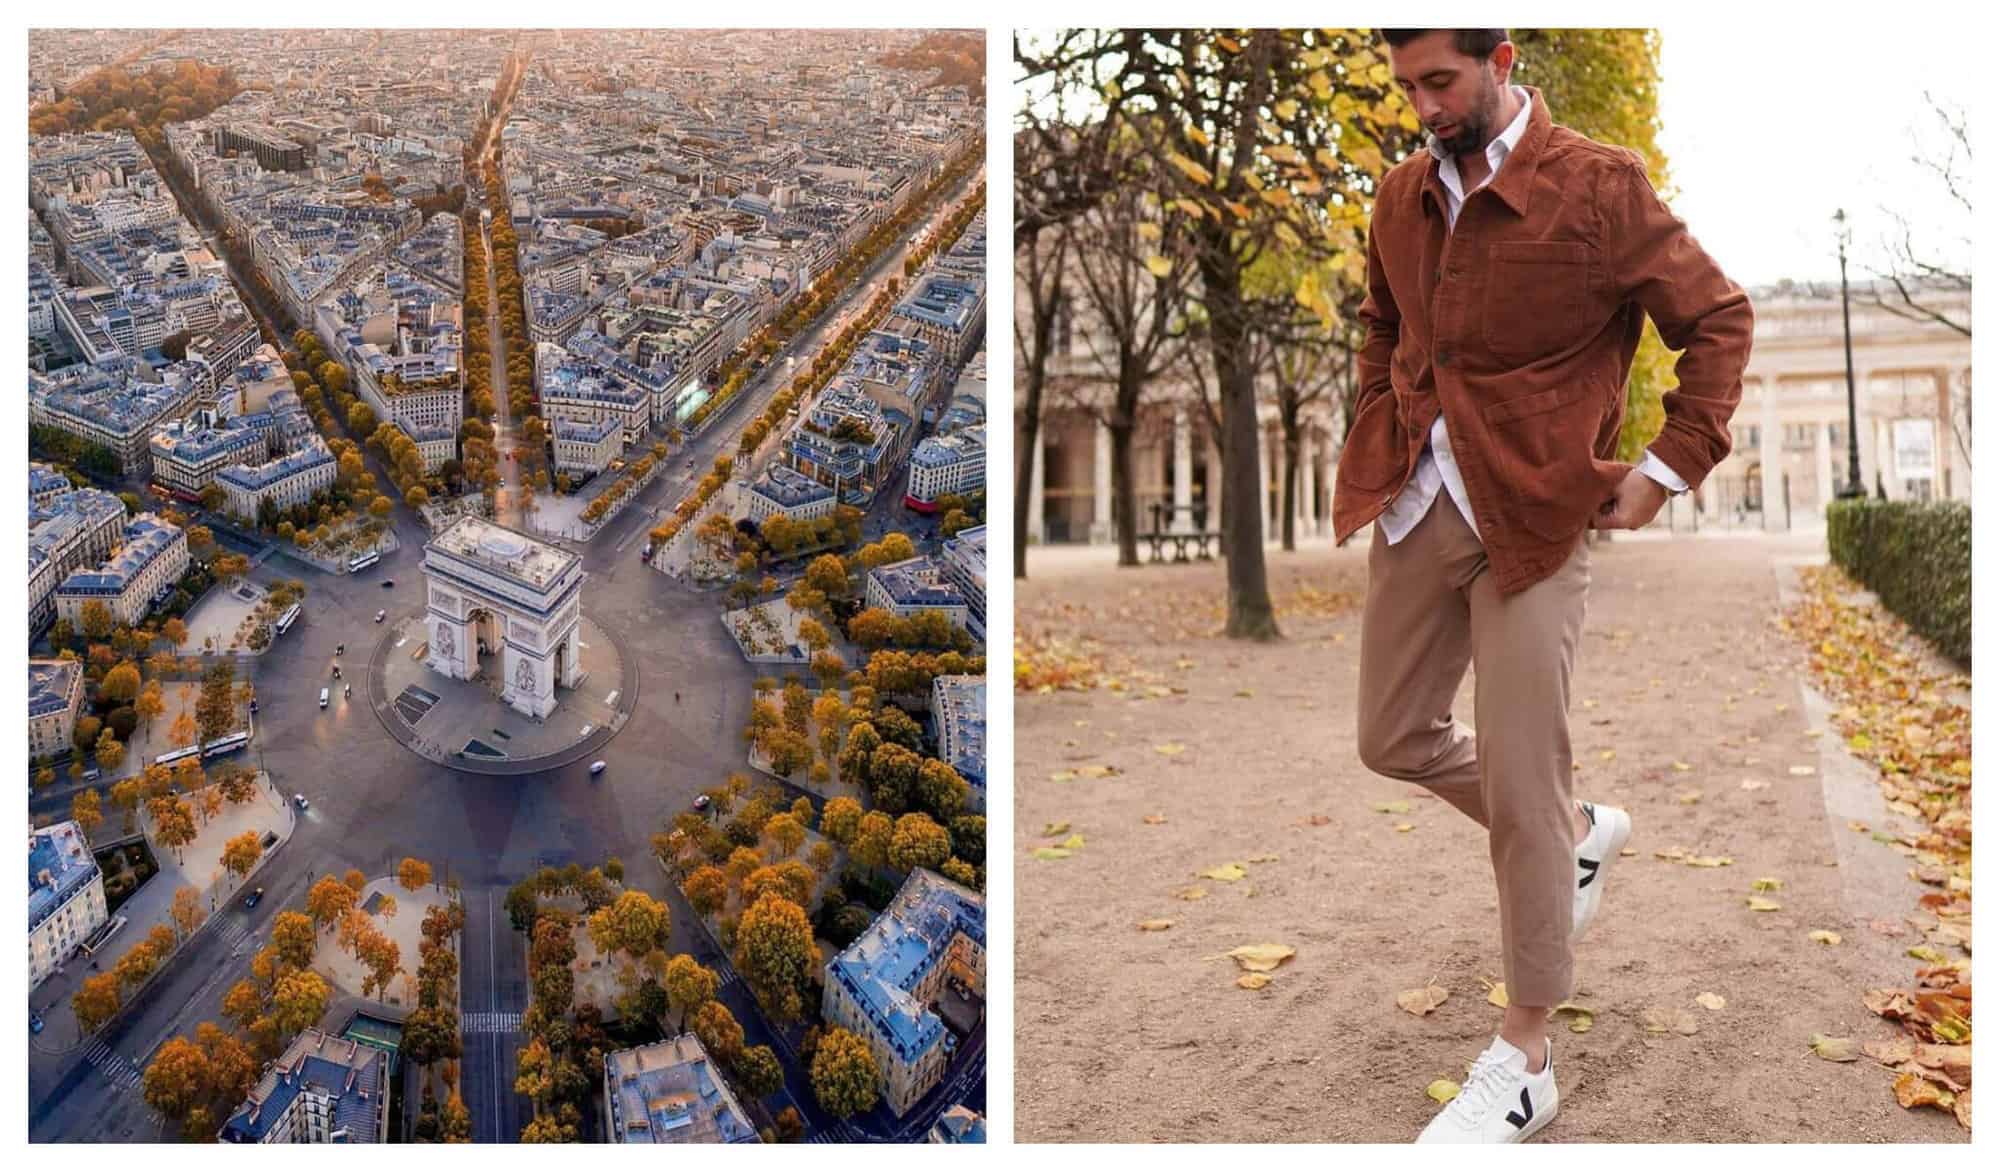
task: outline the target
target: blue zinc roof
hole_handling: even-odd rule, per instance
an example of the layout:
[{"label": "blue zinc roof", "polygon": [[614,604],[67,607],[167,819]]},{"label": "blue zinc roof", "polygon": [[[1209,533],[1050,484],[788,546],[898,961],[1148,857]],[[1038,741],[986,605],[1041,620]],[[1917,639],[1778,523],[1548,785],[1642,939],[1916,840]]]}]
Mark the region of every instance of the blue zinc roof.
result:
[{"label": "blue zinc roof", "polygon": [[31,932],[88,884],[99,871],[78,823],[71,821],[31,832],[28,871],[29,895],[29,925]]},{"label": "blue zinc roof", "polygon": [[28,669],[29,699],[29,715],[31,719],[67,709],[69,695],[82,666],[74,660],[31,660]]},{"label": "blue zinc roof", "polygon": [[984,904],[977,894],[921,868],[912,871],[890,908],[828,965],[827,980],[840,982],[863,1010],[881,1037],[907,1065],[941,1042],[945,1032],[941,1020],[910,993],[943,960],[954,936],[962,933],[984,949]]},{"label": "blue zinc roof", "polygon": [[137,515],[126,527],[123,544],[103,567],[96,570],[79,569],[71,573],[58,588],[57,594],[72,595],[115,596],[123,593],[126,583],[172,547],[182,537],[182,530],[150,513]]},{"label": "blue zinc roof", "polygon": [[784,508],[795,508],[824,499],[829,499],[834,495],[831,488],[793,469],[774,463],[753,486],[753,490]]},{"label": "blue zinc roof", "polygon": [[933,559],[924,555],[901,562],[876,568],[870,572],[870,577],[879,584],[895,603],[902,606],[948,607],[965,605],[965,600],[956,587],[942,579],[941,569]]},{"label": "blue zinc roof", "polygon": [[330,451],[323,446],[314,446],[290,453],[278,459],[257,466],[235,465],[224,469],[217,474],[217,480],[226,482],[248,491],[257,491],[297,473],[322,464],[335,463]]},{"label": "blue zinc roof", "polygon": [[924,281],[915,292],[896,307],[898,314],[945,329],[962,332],[967,329],[977,311],[980,291],[972,282],[935,276]]},{"label": "blue zinc roof", "polygon": [[[283,1118],[294,1099],[309,1090],[332,1101],[332,1112],[326,1126],[327,1133],[345,1132],[344,1139],[331,1142],[372,1143],[377,1139],[377,1119],[382,1095],[387,1095],[387,1052],[349,1039],[329,1039],[312,1029],[296,1038],[290,1051],[259,1085],[263,1097],[251,1096],[226,1123],[219,1137],[223,1142],[254,1143],[260,1141]],[[323,1055],[323,1051],[352,1055],[347,1062]]]}]

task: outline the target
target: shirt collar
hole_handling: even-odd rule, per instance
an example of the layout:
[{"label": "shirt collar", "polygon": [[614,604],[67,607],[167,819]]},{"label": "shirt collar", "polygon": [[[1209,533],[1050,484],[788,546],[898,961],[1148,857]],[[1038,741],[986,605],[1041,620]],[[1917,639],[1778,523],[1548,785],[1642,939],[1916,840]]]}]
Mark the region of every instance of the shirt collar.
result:
[{"label": "shirt collar", "polygon": [[[1509,85],[1510,93],[1520,101],[1520,109],[1506,128],[1487,145],[1485,153],[1490,173],[1497,173],[1508,156],[1516,147],[1528,128],[1532,106],[1531,95],[1520,85]],[[1427,147],[1432,156],[1440,162],[1440,178],[1448,176],[1449,184],[1455,189],[1459,186],[1460,179],[1455,155],[1444,149],[1434,132],[1427,137]]]}]

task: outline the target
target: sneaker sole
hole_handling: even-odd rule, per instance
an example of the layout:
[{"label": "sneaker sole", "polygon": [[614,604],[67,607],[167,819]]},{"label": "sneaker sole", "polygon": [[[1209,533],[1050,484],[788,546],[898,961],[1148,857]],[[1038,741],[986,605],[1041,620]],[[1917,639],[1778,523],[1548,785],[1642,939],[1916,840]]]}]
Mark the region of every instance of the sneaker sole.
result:
[{"label": "sneaker sole", "polygon": [[1516,1132],[1507,1142],[1514,1143],[1524,1142],[1548,1125],[1556,1115],[1559,1105],[1559,1095],[1553,1095],[1544,1110],[1538,1111],[1535,1118],[1525,1127]]}]

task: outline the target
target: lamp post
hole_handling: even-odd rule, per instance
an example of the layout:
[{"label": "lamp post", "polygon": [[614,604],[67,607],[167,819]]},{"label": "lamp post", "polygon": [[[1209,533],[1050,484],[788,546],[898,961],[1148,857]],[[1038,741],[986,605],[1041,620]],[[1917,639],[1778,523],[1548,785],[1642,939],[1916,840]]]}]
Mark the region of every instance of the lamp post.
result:
[{"label": "lamp post", "polygon": [[1837,495],[1841,500],[1865,496],[1859,468],[1858,429],[1846,260],[1846,248],[1851,235],[1843,209],[1836,209],[1835,218],[1841,278],[1843,333],[1848,413],[1848,485]]}]

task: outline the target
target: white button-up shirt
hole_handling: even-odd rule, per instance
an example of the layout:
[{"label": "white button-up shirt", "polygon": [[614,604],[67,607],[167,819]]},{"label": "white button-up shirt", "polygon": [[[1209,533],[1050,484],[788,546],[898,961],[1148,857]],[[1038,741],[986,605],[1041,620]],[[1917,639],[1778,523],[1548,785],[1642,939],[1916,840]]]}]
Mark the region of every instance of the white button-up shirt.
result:
[{"label": "white button-up shirt", "polygon": [[[1389,544],[1399,543],[1428,512],[1442,486],[1476,535],[1478,528],[1462,477],[1451,451],[1445,415],[1441,411],[1433,424],[1413,475],[1378,521]],[[1484,150],[1489,172],[1481,188],[1492,180],[1525,133],[1530,117],[1530,95],[1517,85],[1511,91],[1521,105],[1516,117]],[[1453,230],[1467,194],[1454,156],[1432,134],[1427,147],[1439,164],[1439,179],[1447,194],[1448,226]],[[1664,462],[1648,450],[1638,469],[1673,492],[1687,491],[1687,484]]]}]

